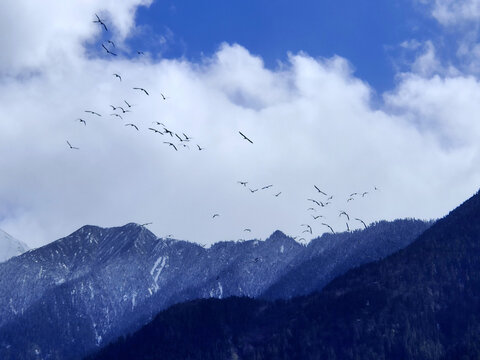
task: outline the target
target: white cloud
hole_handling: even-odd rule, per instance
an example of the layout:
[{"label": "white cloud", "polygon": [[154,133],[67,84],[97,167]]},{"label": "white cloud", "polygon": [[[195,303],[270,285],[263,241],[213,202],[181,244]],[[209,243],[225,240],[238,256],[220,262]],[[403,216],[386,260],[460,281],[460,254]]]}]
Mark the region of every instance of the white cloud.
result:
[{"label": "white cloud", "polygon": [[[403,74],[396,89],[385,96],[385,106],[380,109],[372,107],[370,87],[355,76],[349,63],[344,58],[314,59],[303,53],[293,54],[275,71],[265,68],[262,59],[239,45],[223,44],[216,53],[197,64],[183,60],[139,60],[86,58],[81,44],[96,38],[99,30],[91,21],[91,13],[102,9],[75,4],[65,14],[79,14],[78,27],[37,23],[33,17],[20,18],[18,28],[40,26],[30,47],[0,59],[1,64],[15,70],[17,76],[0,78],[0,153],[9,155],[0,157],[0,227],[34,247],[66,234],[87,223],[113,227],[131,221],[142,222],[153,221],[152,230],[160,236],[171,233],[177,237],[206,243],[242,237],[244,227],[252,228],[252,236],[265,237],[278,227],[293,235],[302,234],[300,224],[309,221],[317,235],[327,230],[305,210],[312,205],[306,198],[323,199],[315,193],[314,184],[334,195],[335,202],[325,210],[318,210],[337,231],[345,230],[344,221],[337,216],[340,209],[368,221],[409,216],[427,218],[441,216],[477,189],[480,176],[478,169],[479,147],[477,143],[479,126],[473,115],[478,112],[480,87],[475,79],[445,74],[430,77],[419,64],[419,74]],[[179,134],[184,132],[193,138],[190,148],[176,152],[163,142],[174,139],[147,131],[154,121],[160,121]],[[124,31],[119,35],[125,37],[134,26],[133,19],[116,16],[112,6],[102,14]],[[53,32],[75,56],[51,57],[46,49],[52,46]],[[120,105],[124,99],[135,105],[123,121],[110,116],[109,104]],[[238,183],[246,179],[252,189],[274,183],[274,188],[252,194]],[[367,197],[346,203],[348,193],[369,191]],[[11,16],[19,7],[3,7],[2,17]],[[22,43],[33,34],[15,33],[15,40]],[[134,85],[144,87],[151,93],[150,97],[133,90]],[[104,115],[100,118],[83,113],[88,108]],[[237,132],[244,132],[255,144],[248,144]],[[138,124],[140,131],[124,126],[128,121]],[[111,75],[115,71],[124,76],[121,83]],[[87,127],[75,121],[78,116],[87,119]],[[78,151],[68,149],[66,140],[79,147]],[[26,65],[35,76],[24,76]],[[206,149],[199,152],[194,144],[199,144]],[[29,51],[39,55],[30,60]],[[213,213],[221,213],[220,217],[212,219]],[[163,101],[160,92],[170,97]]]},{"label": "white cloud", "polygon": [[439,22],[443,25],[447,25],[448,26],[461,24],[465,22],[478,21],[480,17],[480,0],[416,0],[423,4],[429,5],[431,9],[431,15]]}]

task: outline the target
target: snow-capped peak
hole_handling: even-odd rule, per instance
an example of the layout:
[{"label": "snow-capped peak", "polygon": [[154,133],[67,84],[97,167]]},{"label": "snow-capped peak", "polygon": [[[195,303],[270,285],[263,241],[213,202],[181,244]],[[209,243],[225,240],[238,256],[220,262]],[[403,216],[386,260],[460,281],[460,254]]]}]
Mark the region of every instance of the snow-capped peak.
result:
[{"label": "snow-capped peak", "polygon": [[12,257],[17,256],[29,250],[28,246],[22,242],[12,237],[12,236],[0,229],[0,262],[4,262]]}]

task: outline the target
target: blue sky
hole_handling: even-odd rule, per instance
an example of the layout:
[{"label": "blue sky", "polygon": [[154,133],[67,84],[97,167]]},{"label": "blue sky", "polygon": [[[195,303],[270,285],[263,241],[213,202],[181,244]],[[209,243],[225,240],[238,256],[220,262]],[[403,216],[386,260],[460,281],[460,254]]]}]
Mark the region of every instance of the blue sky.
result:
[{"label": "blue sky", "polygon": [[314,57],[330,57],[336,54],[349,60],[354,67],[356,76],[366,81],[379,93],[394,87],[394,75],[399,70],[405,69],[414,54],[403,51],[398,45],[404,41],[414,39],[421,42],[427,39],[439,38],[442,28],[427,12],[427,8],[411,0],[380,0],[358,1],[345,0],[301,1],[282,0],[274,1],[261,0],[227,1],[222,0],[200,1],[181,0],[175,1],[155,1],[149,8],[139,7],[136,24],[143,27],[143,35],[131,39],[132,46],[153,51],[161,50],[151,40],[153,35],[167,34],[171,31],[168,45],[161,54],[168,58],[184,57],[195,62],[203,55],[212,55],[222,42],[237,43],[247,48],[251,52],[262,57],[267,67],[275,69],[278,60],[285,61],[288,52],[296,53],[302,51]]}]

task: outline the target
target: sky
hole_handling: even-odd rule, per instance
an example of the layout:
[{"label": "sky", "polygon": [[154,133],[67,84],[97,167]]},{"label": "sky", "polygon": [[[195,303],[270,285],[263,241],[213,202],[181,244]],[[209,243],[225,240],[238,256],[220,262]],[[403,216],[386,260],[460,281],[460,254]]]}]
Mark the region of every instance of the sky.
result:
[{"label": "sky", "polygon": [[[480,0],[453,1],[449,0],[337,1],[189,1],[135,0],[113,1],[7,0],[0,3],[0,117],[0,228],[34,248],[63,237],[84,225],[119,226],[129,222],[145,223],[158,237],[170,236],[209,245],[217,241],[267,237],[277,229],[307,241],[329,231],[328,224],[337,232],[357,229],[376,221],[408,217],[424,219],[440,218],[478,190],[480,179],[480,129],[479,36]],[[105,22],[108,32],[96,20],[95,13]],[[161,135],[148,128],[164,132],[164,127],[173,132]],[[304,231],[309,223],[312,233]]]}]

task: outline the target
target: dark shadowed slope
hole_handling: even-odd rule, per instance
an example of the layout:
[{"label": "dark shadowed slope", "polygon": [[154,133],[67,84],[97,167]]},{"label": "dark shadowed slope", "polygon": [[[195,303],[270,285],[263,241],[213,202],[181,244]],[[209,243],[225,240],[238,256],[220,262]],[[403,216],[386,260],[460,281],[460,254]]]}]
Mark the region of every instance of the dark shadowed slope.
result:
[{"label": "dark shadowed slope", "polygon": [[[234,298],[220,301],[204,300],[178,305],[159,314],[153,322],[132,336],[105,349],[94,359],[174,359],[178,358],[201,359],[402,359],[479,359],[480,353],[480,194],[477,194],[425,231],[413,244],[383,260],[362,266],[334,280],[320,293],[285,301],[270,303]],[[202,338],[202,345],[191,339]]]}]

